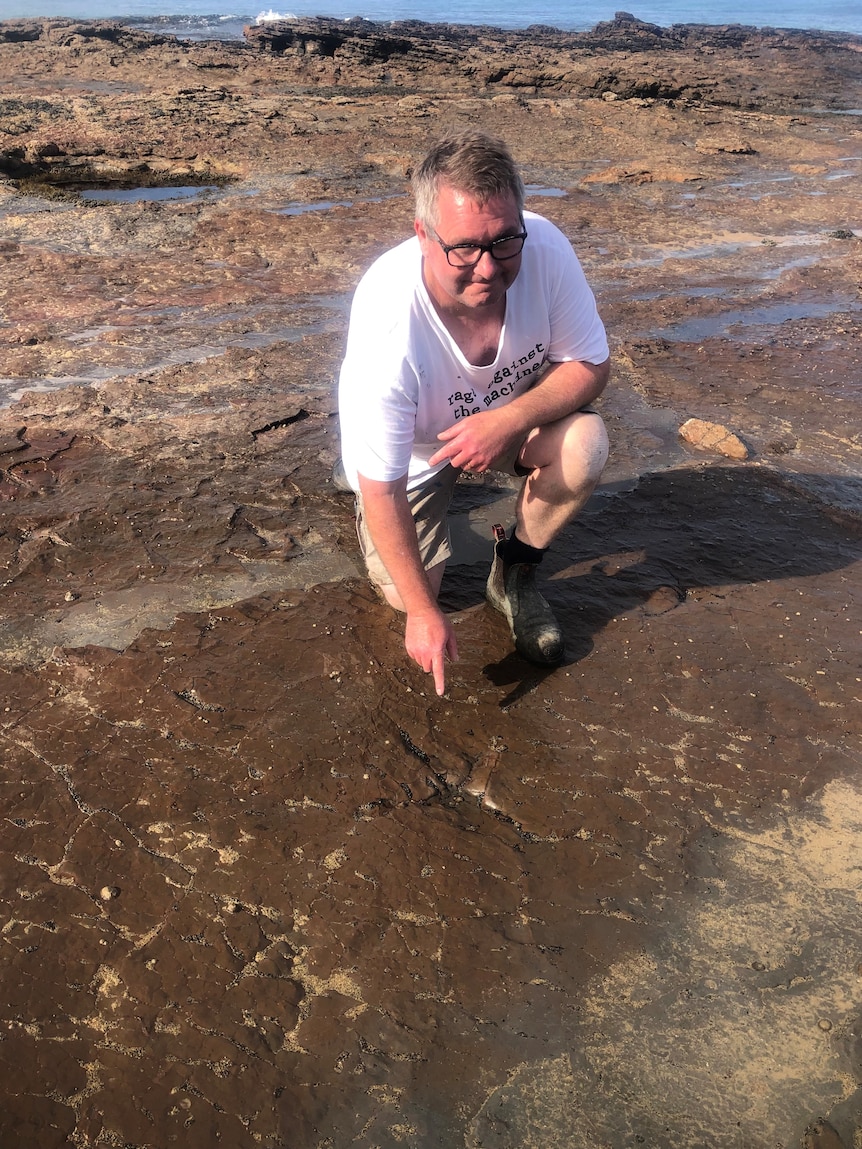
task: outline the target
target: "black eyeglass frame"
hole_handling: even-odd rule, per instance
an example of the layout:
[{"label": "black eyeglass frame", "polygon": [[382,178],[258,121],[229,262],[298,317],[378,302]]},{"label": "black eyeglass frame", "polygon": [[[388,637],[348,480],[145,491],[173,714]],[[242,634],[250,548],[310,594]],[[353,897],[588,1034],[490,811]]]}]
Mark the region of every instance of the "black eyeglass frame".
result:
[{"label": "black eyeglass frame", "polygon": [[[521,254],[529,232],[525,229],[518,233],[501,237],[490,244],[464,243],[446,245],[434,231],[433,236],[443,251],[450,266],[462,269],[475,267],[486,252],[497,262],[503,262],[515,258]],[[478,250],[478,256],[471,262],[453,263],[450,257],[451,251],[469,249]],[[501,256],[495,254],[493,248],[499,245],[516,239],[521,239],[521,247],[511,255]]]}]

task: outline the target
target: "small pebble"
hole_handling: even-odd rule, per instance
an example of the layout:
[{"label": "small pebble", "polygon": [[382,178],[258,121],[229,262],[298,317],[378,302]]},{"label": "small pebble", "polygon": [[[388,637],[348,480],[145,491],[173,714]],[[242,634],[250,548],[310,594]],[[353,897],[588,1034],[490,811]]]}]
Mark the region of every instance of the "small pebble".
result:
[{"label": "small pebble", "polygon": [[120,889],[115,886],[106,886],[101,887],[100,894],[101,899],[105,901],[109,901],[117,898],[120,893]]},{"label": "small pebble", "polygon": [[818,1023],[819,1028],[823,1031],[827,1032],[831,1031],[832,1027],[832,1023],[827,1019],[821,1019]]}]

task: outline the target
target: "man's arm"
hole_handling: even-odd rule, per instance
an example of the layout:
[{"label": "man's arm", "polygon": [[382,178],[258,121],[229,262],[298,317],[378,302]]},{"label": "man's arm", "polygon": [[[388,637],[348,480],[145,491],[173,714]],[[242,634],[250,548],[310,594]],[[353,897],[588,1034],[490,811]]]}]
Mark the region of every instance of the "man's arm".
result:
[{"label": "man's arm", "polygon": [[451,622],[440,609],[421,560],[415,526],[406,495],[406,476],[391,482],[372,480],[360,474],[359,483],[366,526],[382,561],[393,581],[398,601],[392,603],[406,612],[405,645],[408,654],[427,673],[433,673],[437,695],[445,692],[445,656],[457,661],[457,642]]},{"label": "man's arm", "polygon": [[551,364],[538,383],[506,405],[465,417],[438,435],[444,444],[430,459],[432,466],[444,460],[464,470],[480,472],[488,469],[494,461],[524,439],[532,429],[553,422],[575,412],[598,397],[606,386],[610,371],[610,359],[596,365],[578,361]]}]

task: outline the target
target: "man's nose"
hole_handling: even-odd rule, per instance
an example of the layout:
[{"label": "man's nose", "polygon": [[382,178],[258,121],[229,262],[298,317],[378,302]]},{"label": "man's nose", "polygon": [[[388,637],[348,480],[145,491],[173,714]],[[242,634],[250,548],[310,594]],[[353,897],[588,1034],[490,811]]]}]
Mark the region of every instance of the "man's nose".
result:
[{"label": "man's nose", "polygon": [[478,262],[475,266],[476,270],[481,272],[487,278],[493,276],[499,269],[499,263],[493,257],[489,251],[483,251]]}]

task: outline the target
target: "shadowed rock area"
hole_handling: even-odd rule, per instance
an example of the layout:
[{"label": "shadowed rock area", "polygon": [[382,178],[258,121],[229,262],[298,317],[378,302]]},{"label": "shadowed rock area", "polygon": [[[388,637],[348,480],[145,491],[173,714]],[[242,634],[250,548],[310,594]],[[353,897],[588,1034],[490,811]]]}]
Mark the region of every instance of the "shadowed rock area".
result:
[{"label": "shadowed rock area", "polygon": [[[740,28],[654,27],[623,14],[587,34],[301,20],[248,29],[246,43],[188,43],[105,22],[0,22],[0,575],[3,927],[0,1144],[21,1147],[473,1149],[858,1149],[862,1142],[862,934],[860,930],[862,623],[860,60],[859,37]],[[349,499],[329,482],[338,449],[335,388],[351,291],[373,257],[411,232],[410,169],[436,132],[475,124],[506,137],[524,168],[531,206],[559,223],[580,254],[613,342],[614,378],[601,404],[613,444],[604,484],[546,559],[547,592],[568,634],[565,665],[543,672],[511,654],[503,620],[483,605],[494,521],[508,522],[514,490],[504,475],[462,476],[452,511],[456,553],[443,587],[462,650],[443,699],[404,653],[400,623],[364,581]]]}]

